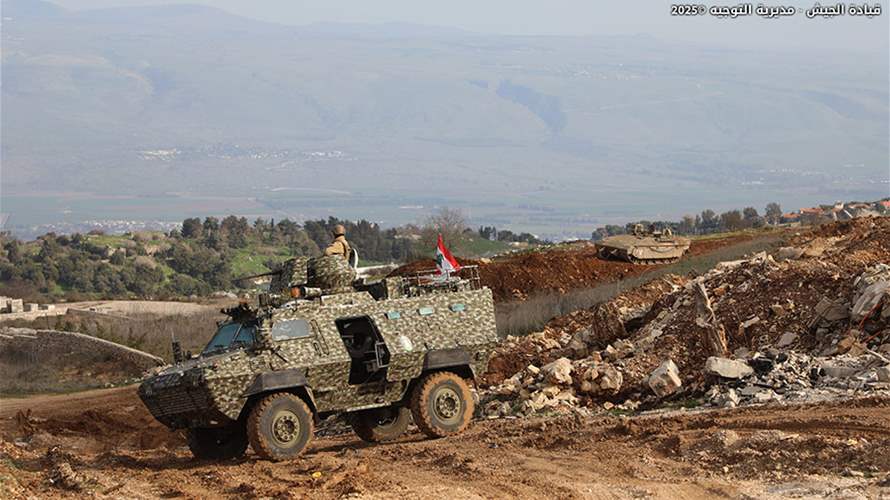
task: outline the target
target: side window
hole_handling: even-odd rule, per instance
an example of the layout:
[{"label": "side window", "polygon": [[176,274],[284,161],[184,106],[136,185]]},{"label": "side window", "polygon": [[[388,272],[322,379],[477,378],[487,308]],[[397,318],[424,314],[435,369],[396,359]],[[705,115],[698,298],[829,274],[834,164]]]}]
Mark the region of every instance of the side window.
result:
[{"label": "side window", "polygon": [[272,327],[271,333],[274,340],[285,340],[303,338],[309,337],[311,334],[311,328],[308,322],[302,319],[292,319],[290,320],[281,320],[274,323]]}]

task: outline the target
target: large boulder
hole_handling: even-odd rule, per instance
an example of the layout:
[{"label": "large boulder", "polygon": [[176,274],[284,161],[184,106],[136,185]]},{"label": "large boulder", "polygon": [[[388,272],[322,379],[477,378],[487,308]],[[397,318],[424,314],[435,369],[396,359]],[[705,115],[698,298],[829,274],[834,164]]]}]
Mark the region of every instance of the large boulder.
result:
[{"label": "large boulder", "polygon": [[705,372],[711,375],[715,375],[723,378],[732,379],[739,379],[744,378],[753,374],[753,370],[746,362],[720,357],[712,356],[707,358],[705,365]]},{"label": "large boulder", "polygon": [[552,384],[563,385],[569,385],[573,382],[571,375],[573,368],[571,361],[567,358],[563,357],[541,367],[541,371],[544,376],[545,380]]},{"label": "large boulder", "polygon": [[679,371],[677,365],[670,359],[668,359],[652,372],[648,379],[648,384],[651,390],[659,397],[664,397],[675,392],[682,386],[682,382],[679,376]]}]

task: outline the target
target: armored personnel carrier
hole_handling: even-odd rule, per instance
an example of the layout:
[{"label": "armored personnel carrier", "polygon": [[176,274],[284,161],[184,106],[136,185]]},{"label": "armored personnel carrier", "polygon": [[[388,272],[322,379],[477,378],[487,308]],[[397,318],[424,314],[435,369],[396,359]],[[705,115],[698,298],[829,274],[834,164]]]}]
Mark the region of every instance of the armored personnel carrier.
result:
[{"label": "armored personnel carrier", "polygon": [[269,293],[261,296],[257,306],[244,304],[223,311],[227,316],[200,355],[185,355],[174,342],[174,364],[142,382],[138,395],[156,419],[172,429],[185,429],[194,457],[220,459],[244,455],[248,444],[261,459],[284,460],[298,456],[311,441],[316,423],[332,414],[345,414],[356,434],[366,442],[392,441],[404,433],[411,419],[429,437],[445,437],[466,429],[475,410],[469,383],[486,370],[489,356],[497,340],[493,300],[490,290],[479,285],[478,274],[467,278],[426,276],[388,278],[372,283],[353,281],[355,273],[340,256],[289,260],[273,277]]},{"label": "armored personnel carrier", "polygon": [[661,231],[644,231],[642,225],[637,224],[631,234],[614,236],[605,238],[597,243],[597,253],[603,259],[614,258],[631,262],[635,264],[657,264],[677,262],[690,247],[690,239],[674,236],[669,228]]}]

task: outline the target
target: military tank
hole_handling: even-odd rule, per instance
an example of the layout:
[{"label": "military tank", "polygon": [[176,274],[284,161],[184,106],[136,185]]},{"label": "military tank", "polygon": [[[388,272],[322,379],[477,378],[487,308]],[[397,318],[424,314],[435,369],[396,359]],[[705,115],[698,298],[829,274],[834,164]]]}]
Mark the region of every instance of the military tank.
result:
[{"label": "military tank", "polygon": [[669,228],[659,231],[646,231],[638,223],[631,234],[620,235],[605,238],[596,244],[599,258],[608,259],[618,259],[641,265],[650,265],[677,262],[690,247],[690,239],[674,236]]}]

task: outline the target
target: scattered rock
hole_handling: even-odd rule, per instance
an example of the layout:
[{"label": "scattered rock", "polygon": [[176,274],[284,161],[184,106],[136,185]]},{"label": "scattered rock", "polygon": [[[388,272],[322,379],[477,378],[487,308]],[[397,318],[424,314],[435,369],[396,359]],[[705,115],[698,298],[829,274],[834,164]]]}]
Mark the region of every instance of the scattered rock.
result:
[{"label": "scattered rock", "polygon": [[679,370],[675,363],[670,359],[663,362],[653,371],[648,380],[648,384],[651,390],[659,397],[664,397],[677,391],[682,386],[682,382],[679,376]]},{"label": "scattered rock", "polygon": [[783,316],[786,312],[784,307],[782,305],[778,304],[774,304],[770,306],[770,309],[773,315],[777,317]]},{"label": "scattered rock", "polygon": [[553,384],[557,384],[568,385],[572,383],[572,379],[571,375],[573,368],[571,361],[567,358],[563,357],[556,360],[542,367],[541,371],[547,381]]},{"label": "scattered rock", "polygon": [[878,381],[883,382],[890,382],[890,365],[885,365],[887,366],[880,367],[876,369],[876,373]]},{"label": "scattered rock", "polygon": [[603,391],[617,393],[620,389],[623,382],[623,376],[613,365],[602,365],[599,371],[598,386]]},{"label": "scattered rock", "polygon": [[777,260],[781,261],[788,260],[795,260],[800,258],[804,254],[804,249],[800,248],[792,247],[782,247],[777,250],[776,255]]},{"label": "scattered rock", "polygon": [[787,332],[780,337],[776,344],[777,347],[782,348],[788,347],[796,341],[798,336],[796,333],[791,332]]}]

